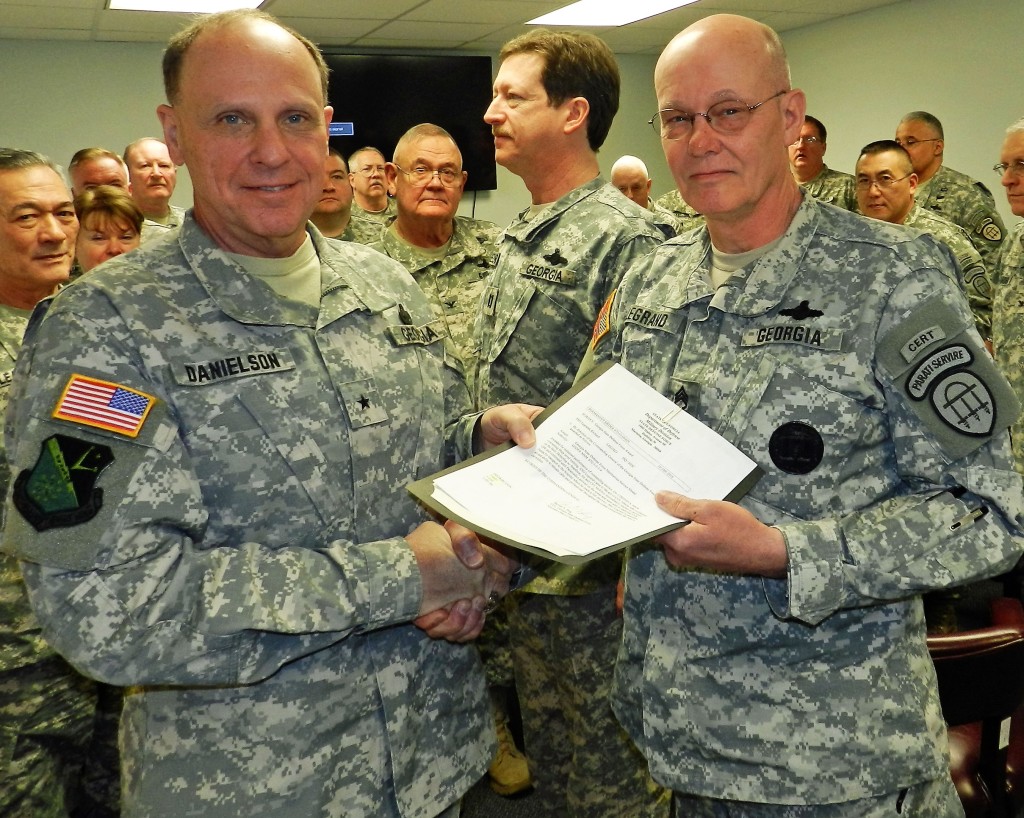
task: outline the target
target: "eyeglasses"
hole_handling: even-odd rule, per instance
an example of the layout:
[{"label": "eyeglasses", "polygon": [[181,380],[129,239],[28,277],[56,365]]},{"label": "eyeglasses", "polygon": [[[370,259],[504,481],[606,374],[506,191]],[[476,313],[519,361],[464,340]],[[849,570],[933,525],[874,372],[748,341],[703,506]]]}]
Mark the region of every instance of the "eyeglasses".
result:
[{"label": "eyeglasses", "polygon": [[939,138],[921,139],[920,140],[910,137],[904,139],[896,138],[894,141],[903,148],[910,148],[923,143],[941,141]]},{"label": "eyeglasses", "polygon": [[733,134],[742,131],[748,123],[753,112],[766,103],[787,93],[787,90],[781,90],[766,99],[751,105],[739,100],[728,100],[717,103],[704,112],[688,112],[670,108],[659,110],[648,122],[660,135],[662,139],[675,140],[691,134],[696,117],[703,117],[716,132],[724,134]]},{"label": "eyeglasses", "polygon": [[1017,178],[1024,178],[1024,160],[1019,159],[1009,163],[1004,162],[994,165],[993,169],[1000,177],[1007,173],[1012,177]]},{"label": "eyeglasses", "polygon": [[801,136],[791,144],[795,146],[801,144],[812,145],[822,142],[820,138],[813,136]]},{"label": "eyeglasses", "polygon": [[351,172],[357,173],[368,178],[374,174],[375,172],[380,175],[384,175],[385,171],[385,165],[370,165]]},{"label": "eyeglasses", "polygon": [[406,175],[412,185],[418,187],[427,186],[435,175],[444,187],[456,187],[461,180],[462,176],[461,172],[447,167],[435,170],[422,166],[416,166],[410,170],[406,170],[395,164],[396,168]]},{"label": "eyeglasses", "polygon": [[856,189],[864,191],[869,190],[874,184],[881,190],[885,190],[891,188],[895,183],[906,179],[913,174],[909,173],[901,177],[896,178],[886,175],[875,178],[858,177],[855,182]]}]

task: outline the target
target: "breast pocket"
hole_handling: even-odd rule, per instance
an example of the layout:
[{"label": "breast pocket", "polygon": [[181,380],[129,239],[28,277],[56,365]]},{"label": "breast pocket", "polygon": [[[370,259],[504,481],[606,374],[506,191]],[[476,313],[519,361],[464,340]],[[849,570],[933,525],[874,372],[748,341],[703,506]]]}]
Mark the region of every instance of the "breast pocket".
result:
[{"label": "breast pocket", "polygon": [[888,492],[895,473],[892,448],[884,413],[871,405],[852,375],[849,393],[769,354],[762,352],[748,354],[742,386],[729,405],[729,416],[721,418],[720,430],[766,471],[751,493],[751,499],[808,520],[839,513],[869,504],[877,495]]},{"label": "breast pocket", "polygon": [[495,376],[492,381],[502,384],[502,400],[540,401],[546,404],[563,392],[571,385],[583,356],[589,336],[589,328],[579,326],[579,321],[557,300],[542,289],[529,284],[508,312],[498,314],[499,323],[490,345],[485,351],[485,359]]}]

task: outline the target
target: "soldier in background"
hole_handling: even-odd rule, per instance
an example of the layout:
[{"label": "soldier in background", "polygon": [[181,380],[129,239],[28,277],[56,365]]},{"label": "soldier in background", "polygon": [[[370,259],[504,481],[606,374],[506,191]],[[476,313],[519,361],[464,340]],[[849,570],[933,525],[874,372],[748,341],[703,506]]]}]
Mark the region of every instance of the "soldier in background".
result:
[{"label": "soldier in background", "polygon": [[[83,789],[82,773],[92,735],[96,700],[95,683],[81,676],[44,640],[39,623],[31,609],[16,559],[3,553],[0,557],[0,790],[0,815],[23,818],[69,818],[98,808]],[[0,416],[6,410],[22,339],[34,306],[68,280],[78,227],[71,195],[57,168],[49,159],[30,151],[0,148]],[[0,484],[6,497],[11,476],[4,450],[0,449]]]},{"label": "soldier in background", "polygon": [[[459,146],[445,129],[428,122],[411,127],[397,142],[392,161],[386,165],[387,187],[394,192],[397,217],[370,246],[401,263],[411,274],[432,305],[437,320],[434,325],[471,392],[478,354],[472,328],[482,296],[484,284],[493,267],[500,230],[494,223],[457,215],[467,178]],[[515,689],[505,607],[501,605],[488,613],[487,622],[477,642],[484,663],[499,746],[488,770],[490,787],[505,797],[527,790],[532,784],[526,759],[516,745],[509,727],[509,703]]]},{"label": "soldier in background", "polygon": [[614,162],[610,171],[610,182],[625,196],[640,206],[651,211],[670,225],[677,234],[680,229],[680,224],[673,213],[649,198],[653,181],[649,175],[646,164],[636,156],[624,155]]},{"label": "soldier in background", "polygon": [[396,214],[396,205],[390,197],[386,182],[386,160],[378,148],[366,146],[352,152],[348,158],[349,178],[354,192],[353,212],[360,217],[386,226],[393,220]]},{"label": "soldier in background", "polygon": [[657,199],[656,204],[675,217],[680,226],[679,233],[698,228],[704,225],[704,217],[684,201],[678,189],[673,189]]},{"label": "soldier in background", "polygon": [[788,149],[791,168],[794,176],[803,189],[816,198],[853,212],[857,211],[857,199],[854,189],[854,180],[852,175],[828,168],[823,159],[827,149],[827,131],[823,123],[813,116],[806,115],[798,138]]},{"label": "soldier in background", "polygon": [[[477,328],[479,344],[478,407],[512,402],[546,406],[571,385],[601,306],[629,264],[651,251],[668,236],[657,227],[656,216],[627,200],[601,177],[597,157],[618,108],[620,80],[615,58],[608,46],[596,36],[537,30],[504,44],[491,102],[484,116],[494,136],[496,162],[522,179],[531,196],[531,206],[517,216],[503,234],[496,269],[487,282]],[[616,587],[621,571],[621,554],[575,567],[544,561],[542,574],[510,597],[509,612],[515,670],[527,755],[536,790],[533,799],[543,815],[561,818],[648,818],[667,814],[667,797],[649,779],[645,763],[613,716],[608,700],[613,666],[621,635],[621,619],[616,609]]]},{"label": "soldier in background", "polygon": [[310,220],[325,237],[368,244],[378,239],[382,228],[380,223],[352,215],[353,192],[345,159],[337,149],[332,147],[329,151],[325,163],[325,179],[321,196],[312,213]]},{"label": "soldier in background", "polygon": [[[466,529],[433,523],[405,490],[410,479],[434,472],[457,454],[447,430],[468,407],[466,391],[445,365],[430,306],[402,266],[358,244],[326,240],[306,221],[322,190],[329,118],[326,65],[315,45],[262,12],[248,10],[201,16],[169,41],[163,63],[167,103],[157,108],[171,156],[189,168],[195,199],[175,241],[158,242],[111,260],[36,309],[20,358],[5,431],[15,484],[7,509],[4,551],[18,557],[45,635],[59,652],[99,680],[131,687],[122,720],[123,808],[127,818],[190,814],[216,818],[387,818],[458,815],[460,796],[485,773],[494,748],[483,676],[474,647],[459,643],[479,633],[488,597],[506,591],[515,563],[483,545]],[[483,443],[490,437],[494,411],[479,421]]]},{"label": "soldier in background", "polygon": [[176,184],[176,167],[169,156],[166,144],[157,138],[143,137],[132,142],[124,149],[123,160],[128,169],[131,195],[145,217],[142,239],[143,245],[173,232],[181,225],[185,209],[170,204]]},{"label": "soldier in background", "polygon": [[866,145],[862,150],[857,161],[855,182],[860,213],[875,219],[918,229],[933,235],[949,247],[959,264],[959,283],[964,287],[979,332],[986,341],[991,338],[991,311],[992,291],[988,275],[980,255],[963,229],[934,211],[924,209],[916,203],[917,180],[908,152],[893,140],[879,140]]},{"label": "soldier in background", "polygon": [[918,178],[916,201],[924,209],[937,211],[964,229],[979,252],[986,267],[990,267],[1005,235],[1005,227],[996,209],[993,196],[984,184],[943,164],[944,134],[941,122],[933,115],[924,111],[916,111],[906,114],[897,125],[895,141],[907,150]]},{"label": "soldier in background", "polygon": [[[1024,220],[1014,225],[1000,250],[994,267],[992,321],[993,351],[997,365],[1010,382],[1019,398],[1024,402]],[[995,171],[999,174],[1012,213],[1018,217],[1024,217],[1024,117],[1008,127]],[[1016,469],[1024,475],[1024,417],[1018,417],[1010,428]]]}]

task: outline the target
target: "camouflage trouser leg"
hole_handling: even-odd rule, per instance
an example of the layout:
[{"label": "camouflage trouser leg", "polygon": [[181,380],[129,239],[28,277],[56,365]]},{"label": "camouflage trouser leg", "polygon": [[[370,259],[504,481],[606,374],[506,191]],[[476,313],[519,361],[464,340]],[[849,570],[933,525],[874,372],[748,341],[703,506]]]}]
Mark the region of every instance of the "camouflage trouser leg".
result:
[{"label": "camouflage trouser leg", "polygon": [[488,613],[483,630],[475,643],[478,648],[484,666],[488,687],[512,688],[514,684],[512,653],[509,630],[508,613],[509,597],[504,597],[494,610]]},{"label": "camouflage trouser leg", "polygon": [[675,818],[964,818],[964,811],[950,777],[946,776],[941,779],[920,783],[895,793],[838,804],[800,806],[755,804],[675,794]]},{"label": "camouflage trouser leg", "polygon": [[93,685],[61,662],[55,661],[50,672],[37,668],[0,674],[0,816],[7,818],[62,818],[75,814],[81,803],[80,774],[85,749],[92,732],[95,704]]},{"label": "camouflage trouser leg", "polygon": [[615,589],[613,584],[601,593],[574,597],[515,593],[509,611],[516,681],[522,715],[526,751],[536,788],[532,801],[547,815],[567,818],[667,818],[670,794],[652,783],[644,759],[614,717],[608,702],[614,665],[623,625],[615,610]]}]

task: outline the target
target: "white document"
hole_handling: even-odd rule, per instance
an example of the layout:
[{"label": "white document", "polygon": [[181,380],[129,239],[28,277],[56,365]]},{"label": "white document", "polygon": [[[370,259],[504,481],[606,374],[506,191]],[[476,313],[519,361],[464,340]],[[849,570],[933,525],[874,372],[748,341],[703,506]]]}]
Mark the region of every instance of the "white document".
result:
[{"label": "white document", "polygon": [[531,450],[514,447],[488,453],[413,485],[410,490],[430,506],[483,535],[563,562],[578,563],[674,528],[685,523],[658,509],[654,499],[656,491],[669,490],[700,499],[737,499],[758,479],[761,470],[743,453],[618,364],[602,367],[548,409],[536,431],[537,443]]}]

